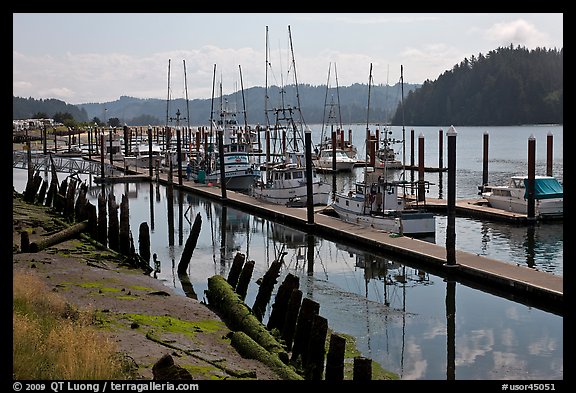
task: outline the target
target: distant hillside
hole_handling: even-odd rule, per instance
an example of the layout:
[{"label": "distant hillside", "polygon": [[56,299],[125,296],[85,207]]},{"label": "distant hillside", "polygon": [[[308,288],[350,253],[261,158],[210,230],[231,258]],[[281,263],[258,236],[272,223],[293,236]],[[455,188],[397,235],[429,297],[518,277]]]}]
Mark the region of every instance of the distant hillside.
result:
[{"label": "distant hillside", "polygon": [[[14,98],[13,113],[15,119],[31,118],[34,113],[42,112],[50,116],[66,108],[78,122],[92,121],[95,117],[102,121],[113,118],[118,118],[121,124],[138,125],[163,125],[167,123],[174,125],[177,110],[181,112],[181,125],[208,125],[212,106],[212,99],[196,99],[192,100],[174,99],[167,103],[165,99],[145,99],[123,96],[117,100],[103,103],[89,103],[77,105],[69,105],[57,100],[41,100]],[[367,84],[355,84],[347,87],[331,88],[327,90],[326,86],[299,85],[298,89],[303,116],[306,124],[320,124],[328,122],[328,114],[331,102],[334,107],[340,102],[340,119],[336,114],[331,120],[337,124],[341,119],[343,124],[366,123],[367,113],[368,89]],[[266,88],[260,87],[253,87],[248,89],[224,96],[242,114],[245,109],[247,124],[266,124],[265,109]],[[372,87],[370,121],[376,123],[388,122],[401,100],[401,84],[391,86],[381,85]],[[268,87],[268,109],[280,107],[282,98],[278,86]],[[285,106],[297,107],[296,90],[294,85],[284,87]],[[419,84],[404,85],[404,92],[418,89]],[[216,96],[214,104],[215,113],[220,98]],[[239,121],[243,122],[245,117],[239,116]],[[57,106],[47,104],[58,102]]]},{"label": "distant hillside", "polygon": [[49,118],[53,118],[56,113],[70,113],[75,120],[79,122],[83,122],[88,121],[89,118],[85,110],[80,107],[70,104],[68,104],[63,101],[55,99],[41,99],[37,100],[33,98],[23,98],[13,96],[13,119],[30,119],[35,115],[41,113],[46,114]]},{"label": "distant hillside", "polygon": [[444,73],[435,81],[427,81],[418,89],[407,94],[404,101],[404,110],[398,109],[392,119],[392,124],[404,124],[408,126],[460,125],[471,126],[542,124],[563,124],[563,49],[558,50],[514,48],[510,46],[492,51],[487,54],[465,59],[451,70]]},{"label": "distant hillside", "polygon": [[[141,99],[124,96],[114,102],[81,104],[77,106],[87,112],[89,118],[97,117],[100,119],[116,117],[130,125],[148,125],[153,119],[141,117],[146,116],[156,119],[155,124],[166,124],[166,118],[174,118],[178,109],[182,116],[187,118],[182,124],[201,125],[208,125],[212,103],[210,99],[197,99],[191,100],[175,99],[167,103],[165,99]],[[367,84],[355,84],[347,87],[331,88],[327,91],[326,85],[316,86],[303,84],[298,86],[301,109],[305,122],[309,124],[320,124],[327,120],[329,106],[332,101],[336,105],[340,101],[341,120],[344,124],[361,123],[366,122],[368,93]],[[228,95],[223,97],[234,104],[239,112],[243,112],[244,106],[248,124],[266,124],[265,109],[266,88],[261,87],[254,87]],[[373,86],[371,94],[371,108],[370,121],[375,122],[388,122],[401,101],[401,85],[397,84],[393,86]],[[281,106],[281,96],[279,86],[268,87],[268,109]],[[294,85],[284,87],[285,106],[297,107],[296,90]],[[411,91],[421,86],[416,84],[404,85],[404,91]],[[219,100],[218,96],[213,104],[216,111]],[[239,117],[240,122],[245,119]]]}]

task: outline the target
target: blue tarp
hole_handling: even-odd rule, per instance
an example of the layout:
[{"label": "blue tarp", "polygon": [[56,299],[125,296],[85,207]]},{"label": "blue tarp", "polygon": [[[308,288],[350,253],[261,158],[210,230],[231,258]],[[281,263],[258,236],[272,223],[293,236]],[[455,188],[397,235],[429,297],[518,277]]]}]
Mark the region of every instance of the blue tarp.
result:
[{"label": "blue tarp", "polygon": [[[535,178],[534,181],[534,198],[537,199],[563,198],[563,188],[556,178]],[[524,184],[526,188],[525,198],[528,198],[527,192],[528,186],[528,178],[524,178]]]}]

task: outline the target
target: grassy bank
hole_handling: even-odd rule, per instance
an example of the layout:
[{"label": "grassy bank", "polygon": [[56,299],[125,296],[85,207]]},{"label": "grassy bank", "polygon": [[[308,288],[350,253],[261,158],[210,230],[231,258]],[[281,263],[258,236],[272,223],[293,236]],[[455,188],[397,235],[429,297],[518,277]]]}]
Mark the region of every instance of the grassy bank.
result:
[{"label": "grassy bank", "polygon": [[15,271],[13,277],[13,378],[21,380],[84,380],[107,379],[125,379],[129,377],[129,368],[117,352],[114,344],[99,334],[95,325],[95,317],[93,312],[76,310],[55,293],[49,290],[43,282],[34,274]]}]

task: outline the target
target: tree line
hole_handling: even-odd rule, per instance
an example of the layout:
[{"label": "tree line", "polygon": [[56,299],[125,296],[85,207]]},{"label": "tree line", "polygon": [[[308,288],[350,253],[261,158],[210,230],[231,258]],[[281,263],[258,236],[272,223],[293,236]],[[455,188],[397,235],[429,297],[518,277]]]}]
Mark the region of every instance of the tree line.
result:
[{"label": "tree line", "polygon": [[470,126],[542,124],[563,124],[563,50],[539,48],[532,50],[511,45],[491,51],[485,55],[480,54],[476,57],[466,58],[450,70],[445,72],[435,81],[426,80],[419,89],[409,92],[404,101],[403,110],[399,108],[392,120],[393,124],[398,124],[428,126],[448,124]]}]

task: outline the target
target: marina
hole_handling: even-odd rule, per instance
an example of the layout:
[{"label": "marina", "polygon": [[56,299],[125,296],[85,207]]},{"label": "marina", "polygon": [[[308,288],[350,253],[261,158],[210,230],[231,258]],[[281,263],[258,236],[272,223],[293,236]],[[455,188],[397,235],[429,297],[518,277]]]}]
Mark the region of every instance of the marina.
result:
[{"label": "marina", "polygon": [[[257,262],[254,280],[266,271],[267,262],[284,253],[283,274],[291,272],[299,274],[305,292],[321,303],[321,314],[328,317],[330,328],[356,336],[362,353],[401,375],[401,379],[446,379],[446,361],[457,363],[456,379],[506,379],[523,377],[511,366],[478,367],[477,362],[497,349],[491,349],[475,361],[461,363],[463,345],[470,345],[483,353],[481,342],[471,343],[469,335],[470,330],[490,332],[501,322],[514,330],[520,345],[509,346],[501,341],[496,346],[502,351],[527,360],[522,370],[530,369],[530,378],[562,379],[562,335],[563,303],[548,299],[541,302],[527,294],[526,278],[515,277],[524,283],[515,288],[490,283],[502,272],[492,270],[495,265],[513,271],[517,269],[558,282],[562,280],[562,269],[548,268],[544,256],[562,259],[562,224],[541,224],[534,228],[536,243],[531,252],[526,246],[526,230],[508,221],[481,223],[459,211],[457,219],[457,273],[452,275],[445,266],[446,249],[443,243],[445,218],[441,212],[443,198],[426,198],[427,209],[438,204],[436,238],[432,243],[408,237],[391,237],[381,233],[363,232],[321,212],[327,207],[314,207],[314,225],[307,224],[307,209],[257,203],[247,195],[230,191],[222,202],[220,188],[175,180],[174,208],[177,218],[170,229],[166,211],[168,176],[161,172],[157,182],[133,182],[105,185],[107,192],[113,187],[115,194],[125,193],[130,196],[133,233],[137,233],[137,227],[141,221],[152,222],[152,240],[162,264],[158,277],[168,285],[180,288],[179,280],[173,270],[194,213],[201,211],[206,223],[190,268],[190,278],[196,292],[201,299],[207,276],[226,273],[235,252],[242,251]],[[434,339],[430,336],[432,325],[446,325],[444,297],[451,293],[451,285],[456,285],[457,311],[456,358],[445,358],[452,350],[447,346],[445,332]],[[537,326],[545,330],[554,349],[542,356],[526,353],[520,348],[546,338],[530,333]],[[472,201],[478,182],[465,183],[458,177],[459,206],[462,194]],[[530,286],[550,294],[554,292],[548,285],[533,281]],[[348,176],[340,174],[337,179],[339,190],[352,182]],[[506,316],[512,309],[524,320],[520,326]],[[474,267],[468,260],[468,254],[476,259],[482,252],[481,265]],[[432,187],[430,194],[443,192],[440,184],[428,175],[437,188]],[[423,371],[416,365],[422,357],[428,360]],[[470,242],[488,238],[466,252]],[[92,199],[103,189],[99,186],[92,189]],[[511,257],[498,253],[510,247]],[[247,303],[253,302],[253,294],[248,294]],[[478,308],[482,307],[482,318],[478,319]],[[437,365],[432,359],[446,359]],[[472,276],[461,272],[476,270]],[[15,174],[27,172],[14,168]],[[166,237],[171,231],[175,238]],[[541,246],[549,247],[537,252]]]}]

